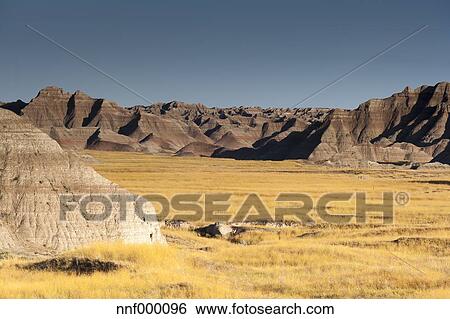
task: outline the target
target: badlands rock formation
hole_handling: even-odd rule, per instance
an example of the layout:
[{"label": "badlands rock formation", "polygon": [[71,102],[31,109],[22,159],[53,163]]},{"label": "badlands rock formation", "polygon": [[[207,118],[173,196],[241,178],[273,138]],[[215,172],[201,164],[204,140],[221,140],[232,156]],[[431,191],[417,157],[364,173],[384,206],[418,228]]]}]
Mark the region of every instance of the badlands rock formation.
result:
[{"label": "badlands rock formation", "polygon": [[[133,207],[127,206],[125,212],[125,221],[119,220],[121,210],[117,203],[113,205],[111,215],[104,220],[97,221],[83,218],[77,205],[62,217],[60,208],[70,203],[60,205],[60,193],[71,196],[82,195],[131,195],[98,174],[92,169],[83,165],[77,157],[65,151],[53,140],[26,120],[7,110],[0,109],[0,251],[5,251],[28,254],[36,252],[41,253],[52,253],[97,241],[123,240],[127,242],[151,243],[164,241],[159,230],[159,224],[155,221],[153,208],[147,202],[145,209],[148,215],[142,218],[135,215]],[[58,118],[65,110],[61,93],[53,105],[40,104],[29,110],[39,123],[47,125],[58,124]],[[101,214],[104,208],[97,204],[88,207],[90,214]],[[38,111],[38,107],[49,109],[49,115]],[[75,123],[75,117],[71,123]]]},{"label": "badlands rock formation", "polygon": [[123,108],[110,101],[92,98],[79,91],[71,94],[54,87],[44,88],[29,104],[19,101],[1,106],[27,118],[58,142],[63,148],[110,150],[171,154],[182,156],[201,156],[224,157],[239,159],[263,159],[268,160],[299,159],[348,165],[370,162],[398,164],[435,162],[450,163],[450,126],[448,97],[450,90],[450,83],[442,82],[432,86],[422,86],[415,89],[408,88],[387,98],[369,100],[353,110],[317,108],[269,108],[249,107],[209,108],[201,104],[188,104],[179,102],[157,103],[152,105]]}]

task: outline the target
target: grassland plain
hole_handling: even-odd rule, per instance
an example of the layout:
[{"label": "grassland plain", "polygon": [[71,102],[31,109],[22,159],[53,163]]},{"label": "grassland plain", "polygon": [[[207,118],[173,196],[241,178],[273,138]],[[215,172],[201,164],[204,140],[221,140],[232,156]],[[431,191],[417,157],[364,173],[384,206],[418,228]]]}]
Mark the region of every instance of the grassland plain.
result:
[{"label": "grassland plain", "polygon": [[[98,160],[92,165],[102,175],[137,194],[159,193],[169,197],[178,193],[203,193],[232,192],[230,212],[235,211],[248,193],[258,193],[272,212],[277,205],[274,200],[280,192],[298,192],[310,194],[315,199],[327,192],[366,192],[370,201],[380,202],[382,191],[407,192],[411,198],[407,206],[395,206],[395,217],[393,225],[381,225],[379,215],[372,214],[365,225],[334,225],[320,222],[313,226],[297,226],[280,228],[264,227],[264,231],[253,231],[245,233],[233,243],[224,239],[203,238],[188,230],[163,229],[169,244],[165,246],[127,245],[120,243],[95,245],[64,253],[67,258],[78,256],[116,261],[124,267],[115,272],[79,276],[47,271],[27,271],[16,266],[30,263],[30,259],[6,258],[0,260],[0,297],[77,298],[259,298],[267,297],[340,298],[450,298],[450,170],[366,169],[353,169],[316,166],[299,161],[240,161],[220,159],[179,157],[161,157],[135,153],[103,152],[87,152]],[[346,213],[354,211],[353,202],[332,204],[331,212]]]}]

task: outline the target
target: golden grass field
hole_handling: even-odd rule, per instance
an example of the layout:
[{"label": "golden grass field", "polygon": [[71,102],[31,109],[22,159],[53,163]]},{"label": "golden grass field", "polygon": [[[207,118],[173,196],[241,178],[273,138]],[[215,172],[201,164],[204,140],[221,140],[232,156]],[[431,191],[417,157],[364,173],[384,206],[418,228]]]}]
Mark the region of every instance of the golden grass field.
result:
[{"label": "golden grass field", "polygon": [[[94,245],[65,253],[67,257],[82,256],[115,261],[125,266],[116,272],[77,276],[54,272],[22,270],[16,266],[30,263],[28,259],[6,258],[0,261],[0,297],[75,298],[328,298],[450,298],[450,170],[343,169],[311,165],[298,161],[238,161],[226,159],[161,157],[135,153],[103,152],[87,152],[99,161],[93,165],[98,172],[126,189],[139,194],[158,193],[170,196],[177,193],[233,192],[231,212],[236,209],[248,193],[259,193],[271,212],[276,205],[274,200],[279,192],[299,192],[311,194],[315,199],[323,193],[365,191],[374,202],[379,202],[383,191],[407,192],[410,196],[409,205],[396,207],[394,225],[381,225],[378,214],[373,214],[366,225],[336,225],[320,223],[314,226],[301,226],[278,228],[264,227],[266,231],[253,231],[240,235],[247,245],[233,243],[227,240],[198,237],[194,232],[185,230],[163,229],[169,245],[127,245],[119,243]],[[330,206],[333,212],[340,213],[352,211],[352,202]]]}]

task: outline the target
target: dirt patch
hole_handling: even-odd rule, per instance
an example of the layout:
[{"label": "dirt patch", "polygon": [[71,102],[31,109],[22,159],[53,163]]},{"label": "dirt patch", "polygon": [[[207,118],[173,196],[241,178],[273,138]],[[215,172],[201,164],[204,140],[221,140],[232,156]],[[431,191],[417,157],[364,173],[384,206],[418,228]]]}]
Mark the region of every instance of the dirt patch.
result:
[{"label": "dirt patch", "polygon": [[37,271],[43,271],[62,272],[74,274],[79,275],[89,275],[95,272],[103,272],[105,273],[117,270],[122,267],[118,264],[110,261],[104,261],[96,259],[82,258],[73,257],[75,258],[54,258],[46,260],[25,265],[19,265],[18,267],[22,269]]}]

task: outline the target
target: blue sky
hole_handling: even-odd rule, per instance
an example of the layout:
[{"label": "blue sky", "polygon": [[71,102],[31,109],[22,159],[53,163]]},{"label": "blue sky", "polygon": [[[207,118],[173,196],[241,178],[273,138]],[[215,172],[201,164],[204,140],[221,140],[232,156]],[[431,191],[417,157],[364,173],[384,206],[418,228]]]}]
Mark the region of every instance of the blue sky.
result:
[{"label": "blue sky", "polygon": [[95,97],[105,97],[124,105],[149,104],[140,98],[90,68],[28,29],[24,25],[29,24],[152,101],[179,100],[189,102],[201,102],[210,106],[251,105],[289,107],[372,56],[424,25],[429,27],[339,83],[310,100],[301,106],[323,106],[353,108],[369,98],[388,96],[408,85],[434,84],[440,81],[450,81],[450,3],[446,1],[250,1],[208,1],[204,0],[178,1],[17,1],[1,0],[0,5],[0,71],[0,100],[9,101],[19,98],[29,101],[43,86],[56,85],[70,91],[79,89]]}]

